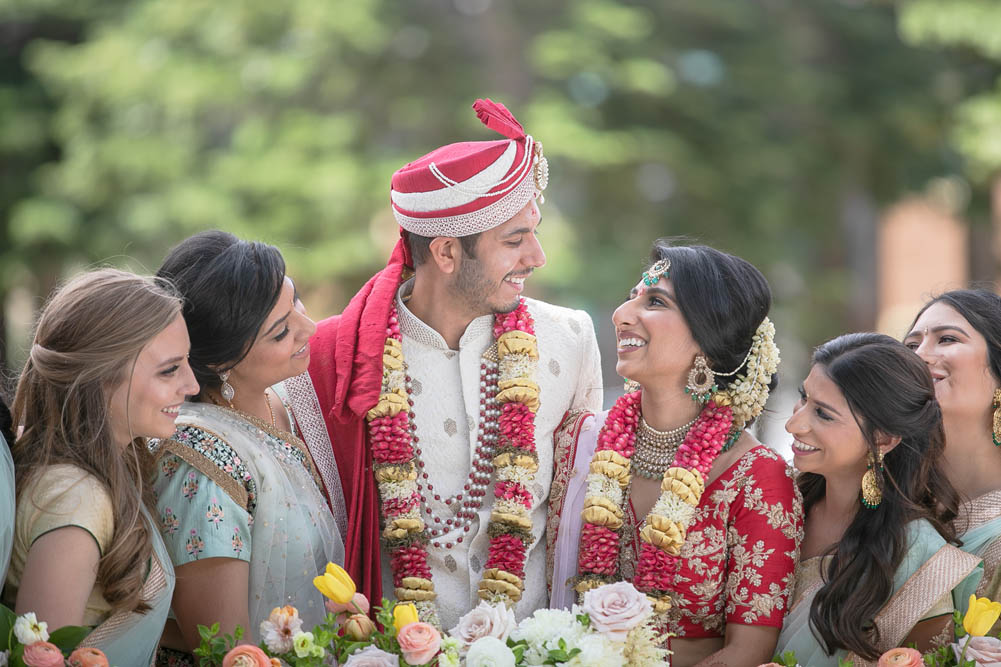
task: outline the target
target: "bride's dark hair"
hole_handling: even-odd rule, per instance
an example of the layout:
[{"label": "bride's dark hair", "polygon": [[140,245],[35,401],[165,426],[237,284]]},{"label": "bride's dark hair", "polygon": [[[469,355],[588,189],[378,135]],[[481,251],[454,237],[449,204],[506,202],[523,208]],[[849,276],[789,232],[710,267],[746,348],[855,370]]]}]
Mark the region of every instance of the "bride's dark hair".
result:
[{"label": "bride's dark hair", "polygon": [[[940,467],[945,444],[941,413],[928,367],[920,358],[892,337],[874,333],[852,333],[835,338],[817,348],[812,359],[842,392],[873,456],[877,454],[877,435],[900,437],[900,443],[885,455],[882,473],[876,475],[883,497],[878,507],[869,510],[861,504],[841,540],[831,549],[832,559],[822,572],[824,583],[813,599],[810,611],[810,626],[829,655],[844,648],[868,659],[877,660],[879,632],[872,621],[893,594],[893,577],[907,550],[907,524],[916,519],[927,519],[947,541],[956,541],[951,522],[958,510],[959,496]],[[798,480],[806,512],[826,494],[825,477],[815,473],[802,473]]]}]

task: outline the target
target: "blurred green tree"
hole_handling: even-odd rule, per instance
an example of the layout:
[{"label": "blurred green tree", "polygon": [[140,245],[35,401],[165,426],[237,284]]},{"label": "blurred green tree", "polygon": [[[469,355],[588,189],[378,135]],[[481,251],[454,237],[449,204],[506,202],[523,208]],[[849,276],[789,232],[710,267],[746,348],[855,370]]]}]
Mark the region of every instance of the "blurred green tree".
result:
[{"label": "blurred green tree", "polygon": [[29,26],[0,66],[0,161],[17,176],[0,190],[0,301],[11,284],[25,284],[42,295],[66,268],[106,260],[154,269],[168,246],[196,230],[217,227],[280,244],[316,315],[334,313],[385,257],[396,233],[387,198],[389,175],[402,163],[448,141],[489,138],[467,106],[479,95],[504,101],[544,145],[553,173],[541,232],[551,261],[532,288],[604,316],[632,282],[653,238],[685,234],[749,258],[773,280],[786,333],[812,343],[843,329],[872,326],[875,222],[879,206],[958,166],[945,140],[946,112],[972,77],[948,54],[910,47],[899,41],[893,7],[823,0],[624,2],[616,0],[475,0],[219,2],[200,0],[2,0],[0,31]]}]

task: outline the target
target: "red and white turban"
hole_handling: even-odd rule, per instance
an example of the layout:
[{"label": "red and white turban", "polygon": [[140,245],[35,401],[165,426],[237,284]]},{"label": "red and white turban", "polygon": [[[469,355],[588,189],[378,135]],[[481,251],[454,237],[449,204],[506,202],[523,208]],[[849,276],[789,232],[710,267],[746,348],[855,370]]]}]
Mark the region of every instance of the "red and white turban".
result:
[{"label": "red and white turban", "polygon": [[404,166],[393,175],[391,197],[394,215],[401,227],[409,232],[426,237],[461,237],[488,230],[512,218],[548,184],[548,164],[543,155],[541,142],[535,142],[503,104],[479,98],[473,105],[479,119],[488,127],[508,138],[502,140],[455,143],[444,146]]}]

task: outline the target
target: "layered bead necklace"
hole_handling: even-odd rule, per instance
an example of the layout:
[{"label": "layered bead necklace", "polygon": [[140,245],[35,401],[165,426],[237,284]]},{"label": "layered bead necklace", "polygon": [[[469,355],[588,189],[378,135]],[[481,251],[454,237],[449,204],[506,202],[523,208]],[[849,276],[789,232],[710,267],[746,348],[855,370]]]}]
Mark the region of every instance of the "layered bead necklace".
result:
[{"label": "layered bead necklace", "polygon": [[[471,470],[461,491],[445,498],[435,492],[423,460],[410,393],[412,384],[403,355],[397,308],[392,304],[384,345],[382,389],[378,403],[367,414],[369,439],[384,521],[383,544],[389,554],[397,600],[414,602],[421,620],[439,625],[431,572],[428,563],[428,545],[450,549],[462,542],[485,502],[492,474],[496,474],[494,506],[488,524],[489,546],[486,565],[477,591],[480,597],[493,603],[513,604],[521,598],[528,546],[533,542],[531,515],[532,497],[528,489],[539,466],[534,437],[534,417],[539,405],[539,387],[533,380],[539,356],[533,321],[522,298],[514,311],[495,315],[493,331],[496,344],[484,355],[480,370],[480,425]],[[453,517],[441,517],[430,508],[430,498],[458,509]],[[439,539],[461,530],[453,540]]]},{"label": "layered bead necklace", "polygon": [[[658,613],[666,611],[671,605],[670,598],[680,564],[680,552],[704,490],[709,470],[727,441],[733,437],[734,420],[731,408],[708,401],[691,427],[685,428],[685,434],[670,463],[662,472],[662,494],[642,523],[640,530],[641,545],[633,582],[636,587],[650,596]],[[596,450],[591,462],[582,517],[583,523],[578,559],[579,576],[575,588],[580,593],[618,579],[621,530],[625,515],[632,467],[640,448],[637,442],[641,421],[640,390],[620,397],[611,409],[599,434]],[[653,472],[655,466],[643,463],[647,472]],[[672,438],[678,435],[669,431]]]},{"label": "layered bead necklace", "polygon": [[673,462],[677,451],[683,442],[686,435],[697,418],[677,428],[665,431],[659,431],[650,426],[644,418],[640,415],[635,441],[635,451],[631,461],[636,473],[647,479],[660,479]]}]

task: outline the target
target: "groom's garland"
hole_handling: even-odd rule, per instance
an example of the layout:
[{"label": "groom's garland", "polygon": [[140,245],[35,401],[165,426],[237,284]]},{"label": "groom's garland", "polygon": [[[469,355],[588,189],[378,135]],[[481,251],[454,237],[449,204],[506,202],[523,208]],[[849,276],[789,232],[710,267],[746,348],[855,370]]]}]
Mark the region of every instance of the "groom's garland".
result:
[{"label": "groom's garland", "polygon": [[[675,590],[675,580],[680,564],[680,552],[702,496],[709,470],[719,454],[735,442],[748,422],[761,413],[768,396],[770,379],[777,369],[780,354],[774,343],[774,326],[766,317],[754,335],[745,370],[725,392],[718,392],[706,404],[680,446],[670,467],[665,471],[661,486],[662,494],[640,527],[641,546],[633,584],[652,598],[656,611],[663,612],[671,607],[669,594]],[[587,480],[587,493],[582,514],[583,524],[578,559],[579,575],[575,589],[580,593],[619,579],[620,541],[631,476],[630,461],[635,451],[635,436],[641,413],[641,391],[621,396],[610,411],[600,433]]]},{"label": "groom's garland", "polygon": [[[495,500],[488,527],[489,547],[485,569],[478,588],[479,597],[494,603],[512,604],[521,598],[528,545],[533,541],[531,517],[532,496],[528,488],[534,480],[538,462],[534,437],[536,412],[539,406],[539,387],[533,380],[539,358],[533,320],[522,298],[514,311],[496,315],[493,330],[496,346],[496,360],[486,356],[481,366],[480,437],[468,482],[459,493],[443,501],[460,507],[454,518],[444,519],[433,516],[423,489],[434,492],[420,456],[407,372],[395,303],[391,311],[384,348],[382,391],[377,405],[368,412],[368,432],[385,525],[381,538],[390,558],[397,600],[415,602],[421,620],[438,625],[434,586],[428,561],[428,544],[448,548],[462,542],[486,496],[491,473],[496,469]],[[460,530],[464,531],[450,543],[434,539]],[[421,507],[435,526],[429,530],[421,515]]]}]

